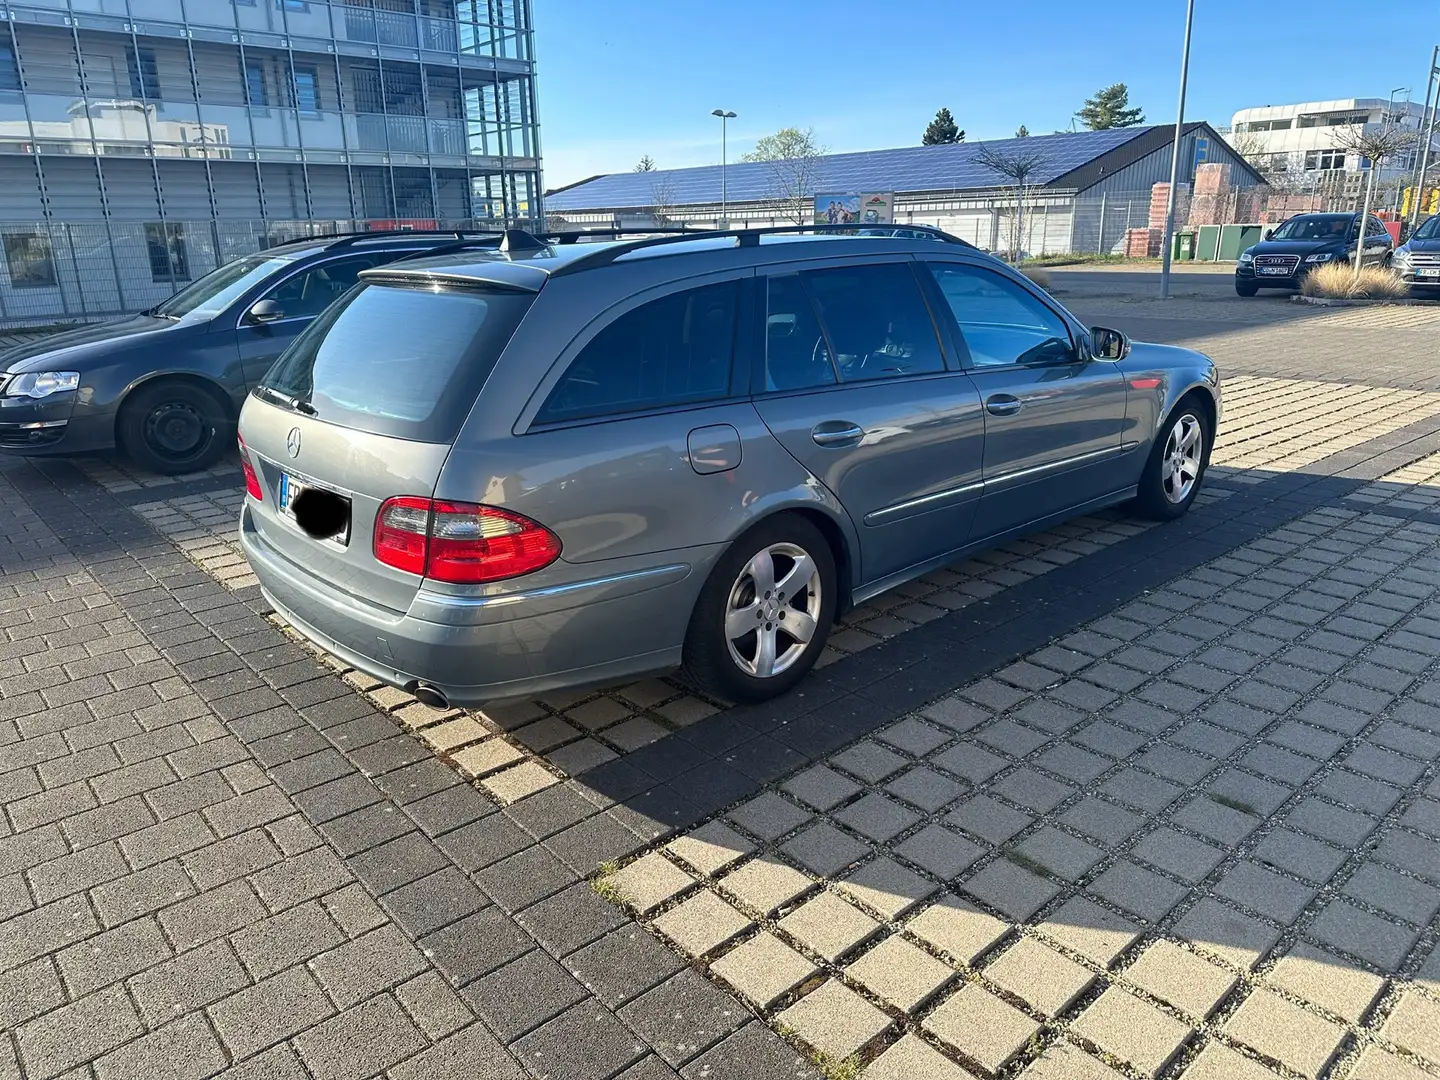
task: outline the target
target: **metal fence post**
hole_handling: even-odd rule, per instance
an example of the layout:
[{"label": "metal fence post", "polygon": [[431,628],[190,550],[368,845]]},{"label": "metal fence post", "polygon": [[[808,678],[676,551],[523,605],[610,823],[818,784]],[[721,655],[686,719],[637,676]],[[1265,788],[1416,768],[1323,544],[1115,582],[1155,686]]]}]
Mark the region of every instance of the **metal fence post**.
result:
[{"label": "metal fence post", "polygon": [[62,227],[66,240],[72,266],[75,276],[76,286],[82,315],[88,315],[88,310],[85,298],[85,282],[80,273],[71,228],[68,223],[62,223]]},{"label": "metal fence post", "polygon": [[1106,218],[1106,194],[1102,193],[1099,212],[1099,223],[1096,254],[1104,254],[1104,233]]}]

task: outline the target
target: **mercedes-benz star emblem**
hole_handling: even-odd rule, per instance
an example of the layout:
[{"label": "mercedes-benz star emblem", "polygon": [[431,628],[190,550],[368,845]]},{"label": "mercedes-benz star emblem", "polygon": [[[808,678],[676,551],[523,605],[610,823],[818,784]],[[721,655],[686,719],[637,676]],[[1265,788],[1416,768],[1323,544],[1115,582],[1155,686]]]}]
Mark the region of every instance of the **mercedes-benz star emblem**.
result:
[{"label": "mercedes-benz star emblem", "polygon": [[286,445],[290,458],[297,458],[301,447],[301,430],[297,427],[291,429],[287,437]]}]

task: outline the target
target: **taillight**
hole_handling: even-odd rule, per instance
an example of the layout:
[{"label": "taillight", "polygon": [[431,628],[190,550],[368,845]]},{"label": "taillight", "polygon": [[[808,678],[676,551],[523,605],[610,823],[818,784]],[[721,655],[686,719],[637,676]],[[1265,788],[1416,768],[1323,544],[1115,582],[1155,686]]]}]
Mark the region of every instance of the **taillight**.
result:
[{"label": "taillight", "polygon": [[521,515],[494,507],[406,496],[387,499],[377,514],[374,536],[374,553],[377,561],[409,573],[448,583],[475,584],[511,578],[534,572],[552,563],[561,554],[560,540],[552,531]]},{"label": "taillight", "polygon": [[237,435],[237,439],[242,469],[244,474],[246,490],[248,495],[258,501],[263,501],[263,492],[256,472],[249,458],[247,448],[242,437]]}]

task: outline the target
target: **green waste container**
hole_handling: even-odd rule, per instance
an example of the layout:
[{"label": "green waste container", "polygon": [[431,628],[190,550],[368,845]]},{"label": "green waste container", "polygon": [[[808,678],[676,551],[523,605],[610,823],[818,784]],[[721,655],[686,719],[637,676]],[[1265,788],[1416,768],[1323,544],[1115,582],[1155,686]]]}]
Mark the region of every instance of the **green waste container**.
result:
[{"label": "green waste container", "polygon": [[1178,261],[1193,261],[1195,257],[1196,243],[1196,234],[1192,231],[1178,232],[1175,236],[1172,258]]}]

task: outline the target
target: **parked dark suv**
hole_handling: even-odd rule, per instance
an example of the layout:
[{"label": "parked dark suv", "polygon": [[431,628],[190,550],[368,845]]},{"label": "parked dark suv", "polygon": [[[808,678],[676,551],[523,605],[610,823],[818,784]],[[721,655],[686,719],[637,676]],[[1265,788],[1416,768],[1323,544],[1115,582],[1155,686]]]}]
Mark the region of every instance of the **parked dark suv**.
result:
[{"label": "parked dark suv", "polygon": [[1241,296],[1254,296],[1260,288],[1298,289],[1308,274],[1318,266],[1331,261],[1350,262],[1359,246],[1364,265],[1389,265],[1393,255],[1393,240],[1383,223],[1374,216],[1369,217],[1363,244],[1358,246],[1360,215],[1353,213],[1312,213],[1298,215],[1265,232],[1263,241],[1240,253],[1235,270],[1235,290]]},{"label": "parked dark suv", "polygon": [[120,319],[71,330],[0,352],[0,451],[29,455],[83,453],[120,447],[140,466],[172,475],[205,468],[234,446],[234,426],[246,391],[257,385],[276,358],[322,310],[356,283],[361,271],[462,241],[485,244],[484,235],[449,232],[371,232],[306,239],[285,244],[228,262],[150,310]]}]

